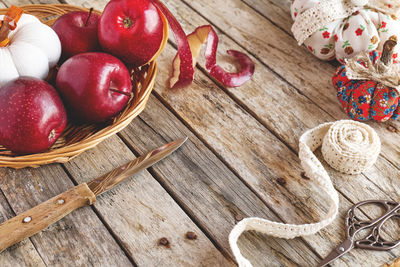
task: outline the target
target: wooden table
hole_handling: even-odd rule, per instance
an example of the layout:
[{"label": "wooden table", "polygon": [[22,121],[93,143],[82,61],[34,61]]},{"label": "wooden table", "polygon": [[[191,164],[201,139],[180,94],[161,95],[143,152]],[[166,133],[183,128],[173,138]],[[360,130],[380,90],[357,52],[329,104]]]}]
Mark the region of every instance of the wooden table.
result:
[{"label": "wooden table", "polygon": [[[291,223],[315,222],[326,211],[327,201],[315,188],[313,181],[304,179],[297,155],[299,137],[306,130],[324,122],[347,118],[339,105],[330,80],[335,70],[335,64],[320,61],[309,54],[304,47],[299,47],[291,34],[290,4],[288,0],[163,0],[182,24],[186,32],[191,32],[198,25],[212,24],[220,36],[220,61],[229,61],[223,52],[230,48],[241,50],[251,55],[256,65],[256,72],[251,81],[238,88],[225,88],[214,82],[204,70],[202,59],[197,68],[194,83],[188,88],[174,91],[167,89],[166,83],[171,70],[170,65],[176,50],[173,38],[158,60],[159,70],[154,91],[144,112],[131,123],[125,130],[66,164],[54,164],[34,169],[0,169],[0,223],[66,190],[76,184],[88,181],[124,163],[149,150],[179,137],[188,136],[189,140],[181,149],[166,159],[98,198],[95,206],[79,209],[44,231],[8,249],[0,255],[0,266],[226,266],[236,265],[228,243],[228,234],[237,221],[244,217],[255,216]],[[247,233],[240,238],[240,248],[255,266],[313,266],[344,238],[343,216],[350,205],[359,201],[373,198],[399,200],[400,123],[391,121],[383,124],[369,123],[381,136],[383,148],[381,155],[373,168],[358,176],[342,175],[328,168],[336,188],[340,194],[340,216],[327,228],[312,236],[290,240],[278,239],[255,233]],[[386,262],[391,262],[400,255],[400,247],[389,252],[375,252],[355,250],[334,262],[333,266],[380,266]],[[59,2],[103,9],[107,0],[61,0]],[[57,3],[57,0],[0,0],[0,6],[5,7],[12,4]],[[191,240],[185,237],[188,231],[196,232],[197,239]],[[164,246],[158,241],[165,237],[170,243]]]}]

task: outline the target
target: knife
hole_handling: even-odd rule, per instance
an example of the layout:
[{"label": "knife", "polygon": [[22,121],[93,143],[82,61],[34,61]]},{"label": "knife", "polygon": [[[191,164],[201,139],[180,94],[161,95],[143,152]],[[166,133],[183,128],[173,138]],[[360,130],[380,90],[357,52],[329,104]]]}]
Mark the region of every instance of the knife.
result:
[{"label": "knife", "polygon": [[169,155],[181,146],[187,139],[187,137],[172,142],[147,153],[132,161],[115,169],[110,172],[87,183],[80,184],[71,189],[52,198],[29,210],[24,212],[1,224],[0,225],[0,253],[9,247],[41,231],[64,217],[76,209],[84,206],[91,205],[96,201],[96,196],[110,189],[136,173],[149,167]]}]

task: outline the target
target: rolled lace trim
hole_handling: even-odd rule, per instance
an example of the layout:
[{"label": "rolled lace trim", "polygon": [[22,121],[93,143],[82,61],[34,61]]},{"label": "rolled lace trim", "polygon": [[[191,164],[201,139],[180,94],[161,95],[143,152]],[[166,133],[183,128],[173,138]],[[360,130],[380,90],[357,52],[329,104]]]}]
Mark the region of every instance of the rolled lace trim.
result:
[{"label": "rolled lace trim", "polygon": [[[347,173],[351,173],[356,167],[358,172],[369,167],[375,162],[380,150],[381,143],[377,134],[372,128],[365,124],[359,122],[348,120],[334,122],[322,124],[313,129],[309,130],[302,135],[299,142],[299,157],[307,176],[318,183],[321,188],[329,198],[330,204],[329,211],[319,222],[308,224],[298,225],[275,222],[256,217],[246,218],[241,221],[234,227],[229,236],[229,242],[233,253],[240,267],[252,267],[250,261],[243,257],[237,244],[240,235],[245,231],[254,230],[264,234],[280,238],[290,239],[302,236],[314,234],[330,224],[334,220],[338,213],[339,203],[339,197],[326,170],[313,152],[322,145],[322,153],[324,158],[336,162],[342,162],[351,161],[352,169]],[[339,168],[339,171],[345,172],[348,167]],[[359,161],[363,163],[358,164]]]}]

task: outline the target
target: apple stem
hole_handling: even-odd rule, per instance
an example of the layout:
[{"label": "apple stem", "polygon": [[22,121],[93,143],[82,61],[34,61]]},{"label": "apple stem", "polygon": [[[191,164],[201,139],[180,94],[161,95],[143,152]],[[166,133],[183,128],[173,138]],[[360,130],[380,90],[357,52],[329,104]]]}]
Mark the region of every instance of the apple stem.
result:
[{"label": "apple stem", "polygon": [[91,16],[93,11],[93,8],[94,7],[90,8],[88,16],[84,25],[86,27]]}]

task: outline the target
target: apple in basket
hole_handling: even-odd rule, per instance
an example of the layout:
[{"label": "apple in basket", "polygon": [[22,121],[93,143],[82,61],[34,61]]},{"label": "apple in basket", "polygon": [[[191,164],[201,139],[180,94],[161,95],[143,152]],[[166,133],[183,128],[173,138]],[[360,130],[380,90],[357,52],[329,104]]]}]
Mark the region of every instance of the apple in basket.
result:
[{"label": "apple in basket", "polygon": [[129,72],[123,63],[118,59],[106,53],[94,52],[89,52],[76,55],[68,59],[59,69],[56,79],[56,87],[65,102],[67,109],[75,120],[79,122],[88,123],[102,122],[107,120],[118,114],[126,105],[132,93],[132,86]]},{"label": "apple in basket", "polygon": [[89,12],[79,11],[70,12],[59,17],[54,24],[52,28],[57,34],[61,42],[62,48],[62,59],[65,60],[74,55],[81,53],[99,51],[100,47],[97,36],[98,24],[100,17],[98,14],[92,13],[93,9]]},{"label": "apple in basket", "polygon": [[0,144],[17,154],[26,154],[42,152],[52,146],[63,131],[66,125],[67,117],[62,101],[56,91],[51,85],[44,81],[36,78],[25,77],[21,77],[17,79],[9,82],[0,88]]},{"label": "apple in basket", "polygon": [[112,0],[105,7],[99,22],[98,36],[100,44],[104,51],[111,53],[119,58],[129,65],[142,66],[158,56],[166,44],[168,33],[168,25],[164,16],[159,9],[148,0]]}]

